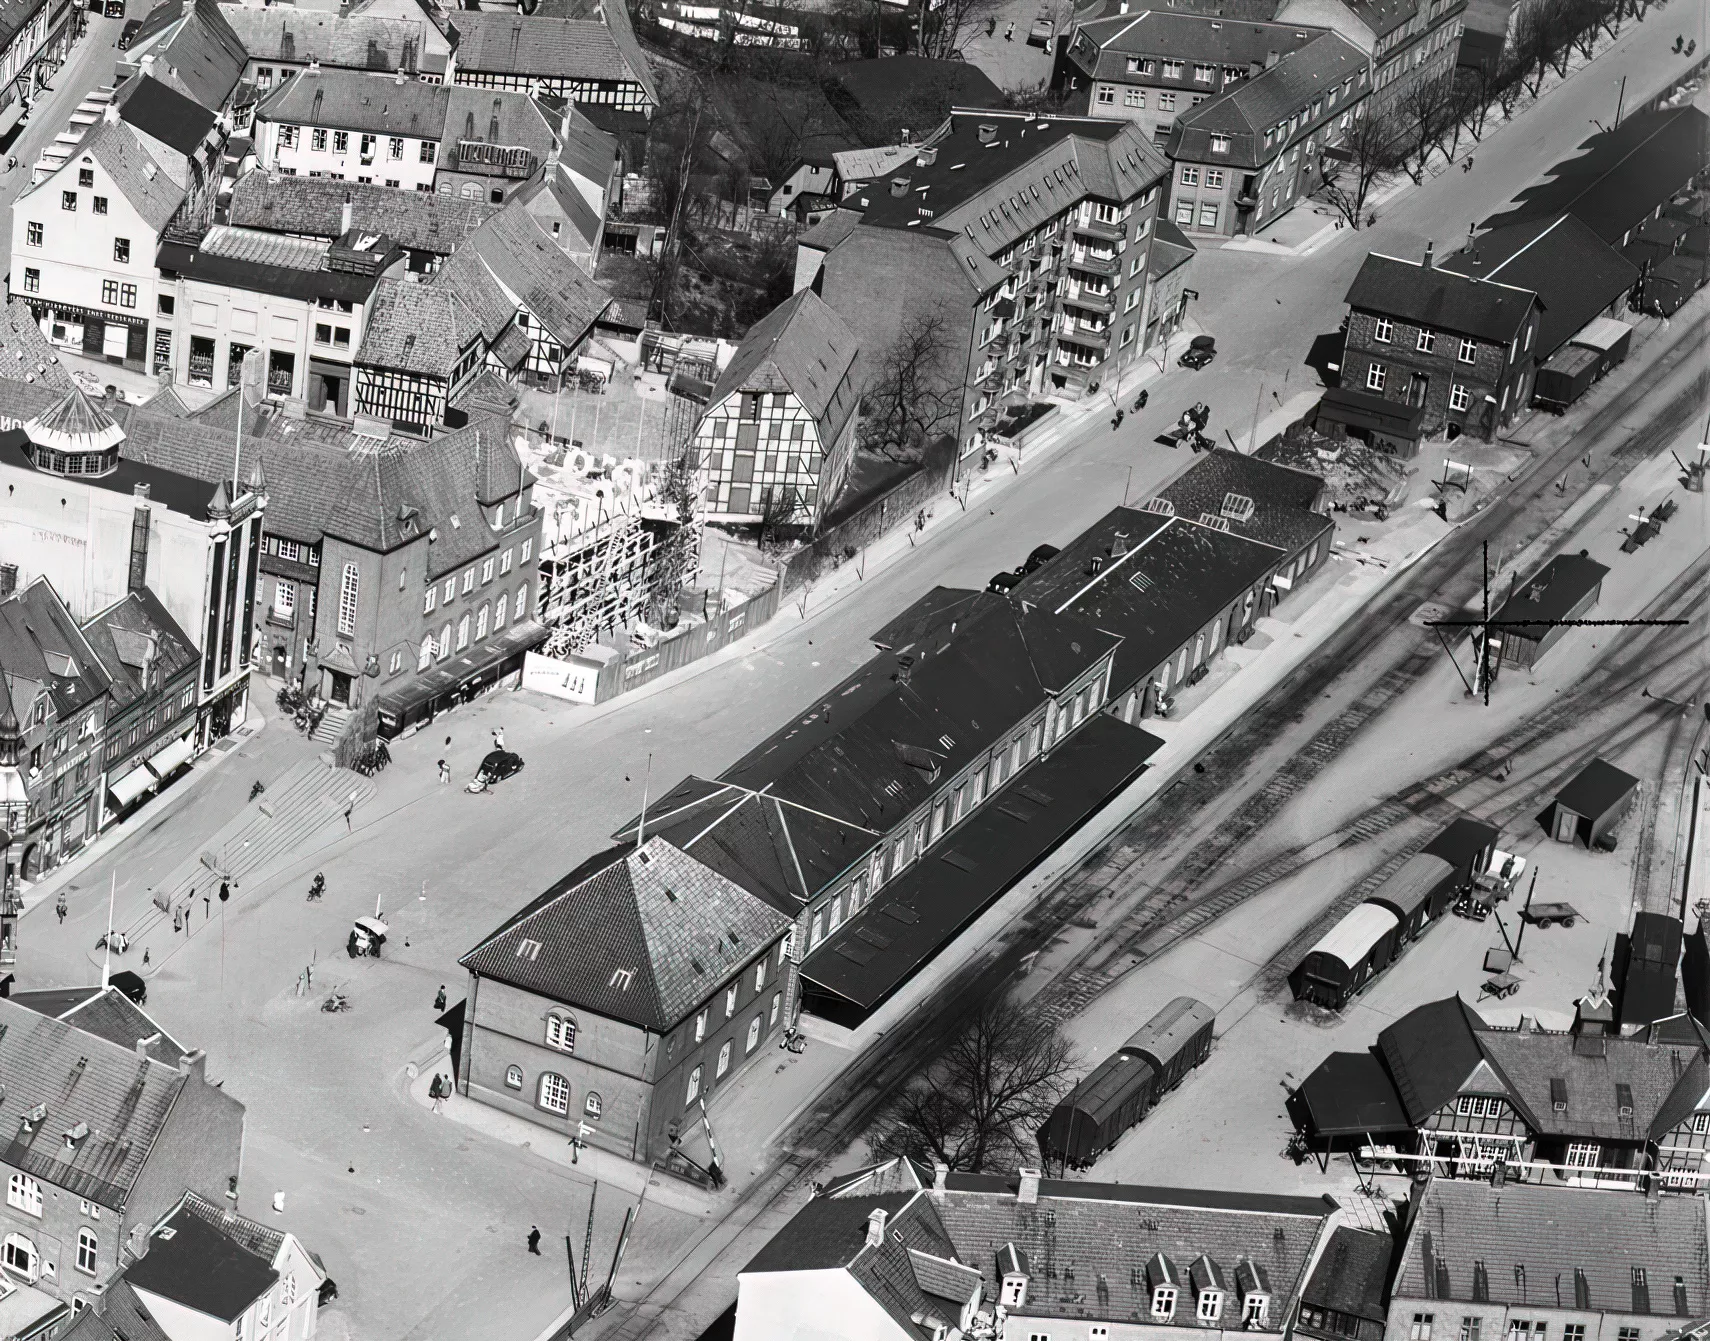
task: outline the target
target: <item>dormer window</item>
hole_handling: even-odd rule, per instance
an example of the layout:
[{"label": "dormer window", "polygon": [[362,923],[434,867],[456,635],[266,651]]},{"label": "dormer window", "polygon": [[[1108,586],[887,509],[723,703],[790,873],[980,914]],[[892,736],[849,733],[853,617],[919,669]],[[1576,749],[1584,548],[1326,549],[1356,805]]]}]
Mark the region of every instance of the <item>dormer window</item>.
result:
[{"label": "dormer window", "polygon": [[1175,1313],[1178,1291],[1176,1287],[1171,1285],[1159,1285],[1152,1292],[1152,1315],[1154,1319],[1166,1321],[1172,1319]]},{"label": "dormer window", "polygon": [[1198,1295],[1196,1312],[1198,1320],[1214,1322],[1221,1318],[1224,1298],[1223,1292],[1218,1290],[1203,1290]]},{"label": "dormer window", "polygon": [[1024,1306],[1026,1298],[1027,1280],[1025,1275],[1012,1274],[1005,1276],[1002,1282],[1000,1298],[1005,1308],[1012,1309]]},{"label": "dormer window", "polygon": [[1262,1326],[1266,1324],[1270,1300],[1268,1295],[1255,1293],[1246,1296],[1243,1301],[1243,1311],[1242,1320],[1244,1325],[1253,1326]]}]

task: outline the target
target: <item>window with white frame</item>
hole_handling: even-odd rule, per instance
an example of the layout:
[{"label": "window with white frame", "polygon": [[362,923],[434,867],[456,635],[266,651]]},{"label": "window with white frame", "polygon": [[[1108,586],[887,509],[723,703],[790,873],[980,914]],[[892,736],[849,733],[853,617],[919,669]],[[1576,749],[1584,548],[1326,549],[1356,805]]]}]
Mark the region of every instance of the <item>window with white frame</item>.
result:
[{"label": "window with white frame", "polygon": [[725,1015],[727,1019],[733,1016],[736,1006],[738,991],[737,986],[733,984],[727,988],[725,998]]},{"label": "window with white frame", "polygon": [[1460,362],[1470,364],[1475,362],[1477,345],[1475,341],[1469,338],[1462,338],[1459,343],[1457,358]]},{"label": "window with white frame", "polygon": [[1097,90],[1097,102],[1102,105],[1114,105],[1116,98],[1116,90],[1114,86],[1108,85],[1100,85]]},{"label": "window with white frame", "polygon": [[1432,1332],[1434,1321],[1434,1315],[1427,1313],[1413,1313],[1409,1336],[1409,1341],[1431,1341]]},{"label": "window with white frame", "polygon": [[546,1045],[566,1053],[574,1053],[577,1026],[573,1018],[562,1013],[554,1012],[548,1014],[546,1021]]},{"label": "window with white frame", "polygon": [[1219,207],[1216,203],[1208,202],[1201,202],[1199,209],[1199,227],[1203,229],[1216,228],[1218,221]]},{"label": "window with white frame", "polygon": [[1152,1301],[1152,1315],[1155,1319],[1166,1320],[1174,1316],[1178,1292],[1176,1286],[1165,1284],[1156,1287],[1153,1292]]},{"label": "window with white frame", "polygon": [[1218,189],[1224,187],[1225,177],[1223,170],[1207,168],[1205,175],[1205,184],[1207,188]]},{"label": "window with white frame", "polygon": [[353,636],[355,632],[358,606],[359,582],[359,569],[354,563],[345,563],[343,570],[340,591],[337,625],[338,633],[344,636]]},{"label": "window with white frame", "polygon": [[1383,365],[1374,363],[1369,366],[1367,375],[1366,384],[1367,389],[1380,392],[1384,389],[1387,379],[1387,368]]},{"label": "window with white frame", "polygon": [[1449,399],[1449,409],[1459,412],[1464,411],[1470,406],[1470,391],[1466,384],[1454,383],[1451,388]]},{"label": "window with white frame", "polygon": [[1197,166],[1183,164],[1180,170],[1180,183],[1184,186],[1197,186],[1199,181],[1199,170]]},{"label": "window with white frame", "polygon": [[1422,328],[1418,334],[1416,345],[1417,352],[1430,353],[1434,351],[1436,340],[1436,332]]},{"label": "window with white frame", "polygon": [[747,1031],[745,1046],[745,1054],[753,1051],[758,1043],[762,1025],[761,1017],[757,1015],[751,1021]]},{"label": "window with white frame", "polygon": [[7,1201],[8,1205],[36,1217],[43,1216],[43,1197],[40,1184],[33,1178],[23,1173],[14,1173],[9,1177]]},{"label": "window with white frame", "polygon": [[562,1116],[567,1115],[570,1101],[570,1087],[568,1081],[562,1076],[548,1072],[541,1076],[538,1089],[538,1103],[541,1108]]},{"label": "window with white frame", "polygon": [[1145,99],[1143,90],[1128,87],[1124,92],[1124,106],[1143,109],[1145,105]]},{"label": "window with white frame", "polygon": [[762,990],[766,980],[767,960],[763,957],[755,964],[755,977],[754,989],[757,994]]},{"label": "window with white frame", "polygon": [[98,1241],[95,1232],[84,1226],[78,1231],[76,1254],[76,1266],[79,1271],[91,1275],[95,1275],[98,1251]]},{"label": "window with white frame", "polygon": [[1243,1322],[1260,1325],[1265,1323],[1268,1310],[1269,1296],[1255,1292],[1247,1294],[1243,1301]]},{"label": "window with white frame", "polygon": [[513,1064],[507,1067],[505,1078],[505,1083],[509,1088],[521,1090],[524,1079],[522,1068],[518,1065]]},{"label": "window with white frame", "polygon": [[40,1261],[34,1242],[25,1236],[13,1233],[6,1236],[0,1259],[8,1270],[20,1274],[28,1281],[34,1281],[39,1273]]},{"label": "window with white frame", "polygon": [[722,1046],[718,1055],[715,1073],[715,1078],[721,1078],[727,1073],[732,1053],[732,1041],[727,1040]]},{"label": "window with white frame", "polygon": [[1374,337],[1377,341],[1387,343],[1392,341],[1394,329],[1394,321],[1387,317],[1378,317],[1374,325]]},{"label": "window with white frame", "polygon": [[1228,135],[1220,134],[1212,134],[1210,138],[1210,151],[1215,154],[1226,154],[1230,151],[1231,139]]},{"label": "window with white frame", "polygon": [[697,1065],[690,1073],[687,1084],[685,1104],[691,1104],[696,1100],[700,1092],[703,1068]]},{"label": "window with white frame", "polygon": [[295,583],[285,580],[277,580],[275,586],[273,611],[279,618],[289,620],[293,617],[295,601]]},{"label": "window with white frame", "polygon": [[694,1040],[697,1044],[705,1039],[708,1017],[708,1011],[704,1009],[696,1015],[694,1030]]},{"label": "window with white frame", "polygon": [[1207,1289],[1199,1293],[1196,1311],[1197,1318],[1202,1321],[1215,1322],[1220,1318],[1223,1304],[1223,1294],[1221,1290]]}]

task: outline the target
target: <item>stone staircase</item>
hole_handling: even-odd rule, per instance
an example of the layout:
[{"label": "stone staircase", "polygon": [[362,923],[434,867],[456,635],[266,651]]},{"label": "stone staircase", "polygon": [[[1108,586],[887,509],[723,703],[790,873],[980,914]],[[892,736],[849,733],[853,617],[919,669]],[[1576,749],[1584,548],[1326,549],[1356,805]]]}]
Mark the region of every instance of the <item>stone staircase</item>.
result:
[{"label": "stone staircase", "polygon": [[[321,828],[341,821],[347,807],[360,807],[375,795],[374,783],[361,775],[314,759],[301,762],[282,776],[221,829],[198,852],[181,863],[154,889],[153,902],[124,930],[134,942],[163,920],[170,924],[172,909],[194,904],[204,896],[216,896],[222,879],[237,882],[234,899],[306,847]],[[206,914],[196,909],[198,928]],[[345,832],[340,822],[335,832]]]},{"label": "stone staircase", "polygon": [[311,737],[315,742],[330,745],[336,744],[343,734],[346,724],[352,715],[352,710],[330,703]]}]

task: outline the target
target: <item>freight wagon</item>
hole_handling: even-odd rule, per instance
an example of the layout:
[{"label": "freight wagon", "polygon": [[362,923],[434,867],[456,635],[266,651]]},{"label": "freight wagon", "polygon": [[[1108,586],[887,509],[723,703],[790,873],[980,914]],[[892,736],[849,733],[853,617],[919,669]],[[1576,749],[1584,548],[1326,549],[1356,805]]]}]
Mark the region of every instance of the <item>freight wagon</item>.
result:
[{"label": "freight wagon", "polygon": [[1499,832],[1476,821],[1457,819],[1420,852],[1409,857],[1312,947],[1288,977],[1295,1000],[1305,1000],[1330,1009],[1340,1009],[1453,905],[1458,894],[1488,865]]},{"label": "freight wagon", "polygon": [[1077,1168],[1088,1167],[1209,1054],[1215,1020],[1214,1012],[1205,1004],[1186,996],[1174,999],[1086,1077],[1058,1104],[1038,1134],[1044,1159]]}]

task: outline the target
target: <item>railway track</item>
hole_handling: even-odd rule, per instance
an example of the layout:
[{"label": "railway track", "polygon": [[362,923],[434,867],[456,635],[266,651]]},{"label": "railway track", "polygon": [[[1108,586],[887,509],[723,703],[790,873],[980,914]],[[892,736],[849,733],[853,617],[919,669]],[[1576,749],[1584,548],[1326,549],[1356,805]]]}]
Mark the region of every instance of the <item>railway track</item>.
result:
[{"label": "railway track", "polygon": [[[1425,673],[1438,650],[1423,630],[1409,631],[1408,618],[1430,598],[1459,609],[1477,590],[1463,572],[1485,541],[1501,538],[1567,467],[1619,433],[1710,333],[1710,317],[1701,317],[1576,433],[1529,463],[1508,491],[1420,562],[1379,605],[1355,618],[1206,751],[1204,773],[1190,773],[1155,799],[989,946],[968,960],[907,1018],[868,1050],[799,1117],[783,1141],[791,1176],[760,1179],[742,1194],[731,1219],[746,1227],[793,1194],[863,1131],[888,1097],[942,1048],[981,1003],[1012,980],[1025,956],[1042,949],[1101,898],[1138,897],[1138,902],[1057,975],[1038,997],[1053,1012],[1072,1013],[1111,984],[1111,969],[1124,952],[1139,948],[1142,962],[1214,920],[1272,882],[1305,852],[1278,854],[1201,894],[1201,888],[1356,736]],[[1177,836],[1192,834],[1251,760],[1297,724],[1318,700],[1375,652],[1387,652],[1378,675],[1204,840],[1191,845],[1155,883],[1143,876]],[[1653,454],[1698,411],[1710,379],[1703,374],[1603,457],[1598,477],[1617,477]],[[1447,813],[1453,802],[1420,785],[1377,806],[1318,844],[1364,841],[1422,814]],[[638,1309],[656,1320],[708,1273],[734,1274],[721,1252],[697,1270],[672,1272],[641,1304],[619,1305],[626,1336],[646,1334],[627,1330]],[[1090,967],[1094,953],[1108,955],[1101,968]],[[1477,769],[1477,753],[1462,766]]]}]

